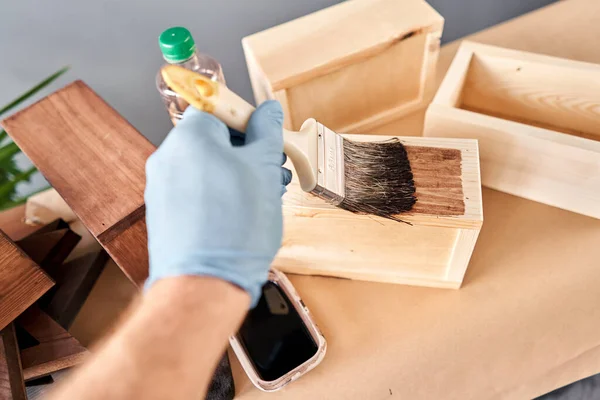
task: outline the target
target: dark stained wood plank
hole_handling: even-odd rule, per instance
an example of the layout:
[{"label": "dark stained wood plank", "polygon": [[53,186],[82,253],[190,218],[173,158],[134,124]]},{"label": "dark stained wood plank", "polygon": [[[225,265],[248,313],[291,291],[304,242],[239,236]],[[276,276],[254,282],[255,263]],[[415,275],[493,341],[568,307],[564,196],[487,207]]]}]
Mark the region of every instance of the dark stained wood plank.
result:
[{"label": "dark stained wood plank", "polygon": [[68,329],[86,300],[92,288],[109,259],[108,254],[103,250],[99,252],[87,254],[64,264],[51,275],[56,282],[56,289],[49,300],[47,305],[43,307],[44,311],[62,326],[63,328]]},{"label": "dark stained wood plank", "polygon": [[76,246],[81,239],[81,237],[69,229],[67,224],[67,228],[45,233],[36,233],[29,236],[16,243],[19,247],[49,275],[54,279],[54,271],[60,267]]},{"label": "dark stained wood plank", "polygon": [[26,381],[39,378],[60,370],[74,366],[82,362],[88,353],[86,349],[62,327],[36,305],[28,309],[16,319],[16,324],[28,333],[28,334],[39,343],[21,349],[21,358],[24,378]]},{"label": "dark stained wood plank", "polygon": [[38,266],[21,250],[0,230],[0,329],[4,328],[20,314],[24,311],[52,287],[54,283],[46,273]]},{"label": "dark stained wood plank", "polygon": [[0,399],[5,400],[26,400],[27,398],[24,383],[19,350],[15,333],[14,325],[11,323],[0,332]]},{"label": "dark stained wood plank", "polygon": [[111,257],[121,268],[127,277],[138,286],[142,286],[148,275],[148,266],[147,235],[145,217],[144,212],[137,214],[136,219],[127,218],[127,223],[121,225],[117,236],[114,231],[108,231],[108,236],[101,236],[98,238]]},{"label": "dark stained wood plank", "polygon": [[145,161],[156,148],[86,85],[82,81],[77,81],[1,122],[13,139],[49,181],[90,231],[106,249],[127,276],[140,285],[147,275],[148,261],[145,225],[143,221],[143,194],[145,186]]}]

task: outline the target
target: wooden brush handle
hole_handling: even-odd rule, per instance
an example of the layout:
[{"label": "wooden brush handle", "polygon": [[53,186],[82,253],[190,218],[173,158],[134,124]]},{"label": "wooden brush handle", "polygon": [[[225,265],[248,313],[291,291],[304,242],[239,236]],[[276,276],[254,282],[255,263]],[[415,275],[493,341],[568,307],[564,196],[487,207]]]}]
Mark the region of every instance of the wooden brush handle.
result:
[{"label": "wooden brush handle", "polygon": [[[248,122],[255,108],[225,86],[202,75],[175,65],[166,65],[161,71],[163,78],[169,87],[181,96],[191,105],[200,110],[211,113],[230,127],[245,134]],[[284,151],[293,163],[303,191],[311,192],[317,185],[317,122],[313,119],[305,121],[300,132],[294,132],[283,129],[284,145]]]}]

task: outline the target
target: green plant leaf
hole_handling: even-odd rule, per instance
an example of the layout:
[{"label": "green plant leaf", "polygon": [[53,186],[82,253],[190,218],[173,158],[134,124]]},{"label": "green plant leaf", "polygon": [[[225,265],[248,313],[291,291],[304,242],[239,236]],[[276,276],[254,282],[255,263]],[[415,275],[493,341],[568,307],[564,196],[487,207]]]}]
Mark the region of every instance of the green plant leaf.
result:
[{"label": "green plant leaf", "polygon": [[27,99],[51,83],[63,74],[69,69],[69,66],[65,66],[36,85],[22,95],[17,98],[5,106],[0,109],[0,115],[8,111]]},{"label": "green plant leaf", "polygon": [[0,184],[0,207],[4,204],[11,201],[16,193],[16,187],[19,183],[30,180],[30,177],[38,170],[34,167],[31,168],[17,175],[9,181]]},{"label": "green plant leaf", "polygon": [[0,160],[0,184],[21,173],[21,169],[17,167],[16,162],[13,158],[8,158],[10,159]]},{"label": "green plant leaf", "polygon": [[1,130],[0,133],[0,144],[6,139],[8,135],[6,131],[5,130]]},{"label": "green plant leaf", "polygon": [[24,204],[29,196],[27,196],[14,200],[5,202],[5,203],[0,204],[0,211],[1,211],[15,207],[19,205]]},{"label": "green plant leaf", "polygon": [[0,147],[0,163],[6,160],[11,159],[16,154],[20,153],[21,151],[19,147],[13,142],[12,142],[2,147]]}]

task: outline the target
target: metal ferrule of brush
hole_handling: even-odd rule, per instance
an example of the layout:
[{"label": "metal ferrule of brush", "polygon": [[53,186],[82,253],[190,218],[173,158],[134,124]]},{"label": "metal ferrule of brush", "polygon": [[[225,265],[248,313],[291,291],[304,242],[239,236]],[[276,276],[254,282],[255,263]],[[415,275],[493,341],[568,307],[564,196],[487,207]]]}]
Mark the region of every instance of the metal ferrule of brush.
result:
[{"label": "metal ferrule of brush", "polygon": [[345,198],[344,156],[343,138],[323,125],[318,123],[318,135],[317,186],[310,192],[317,196],[336,206],[340,204]]}]

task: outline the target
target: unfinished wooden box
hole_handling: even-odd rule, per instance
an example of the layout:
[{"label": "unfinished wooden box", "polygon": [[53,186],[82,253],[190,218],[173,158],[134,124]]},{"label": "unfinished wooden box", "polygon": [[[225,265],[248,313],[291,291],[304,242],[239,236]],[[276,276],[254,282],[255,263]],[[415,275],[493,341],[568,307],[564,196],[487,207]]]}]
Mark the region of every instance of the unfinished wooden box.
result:
[{"label": "unfinished wooden box", "polygon": [[[456,288],[460,286],[483,221],[477,141],[473,140],[412,137],[399,137],[406,147],[414,176],[417,202],[411,212],[399,216],[407,223],[366,215],[357,215],[332,206],[301,190],[297,181],[291,183],[284,198],[284,236],[283,243],[273,266],[283,271],[294,273],[332,276],[353,279],[437,287]],[[391,136],[345,135],[347,139],[363,141],[389,140]]]},{"label": "unfinished wooden box", "polygon": [[427,111],[424,136],[478,139],[480,146],[482,178],[483,185],[515,195],[592,217],[600,218],[600,66],[596,65],[467,42],[463,42],[433,102]]},{"label": "unfinished wooden box", "polygon": [[298,130],[306,119],[313,117],[334,131],[350,133],[362,133],[427,106],[434,94],[435,73],[444,19],[423,0],[350,0],[306,16],[244,38],[242,42],[257,104],[269,99],[278,99],[284,107],[287,129]]}]

